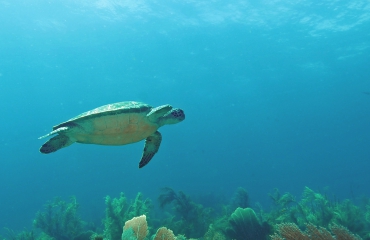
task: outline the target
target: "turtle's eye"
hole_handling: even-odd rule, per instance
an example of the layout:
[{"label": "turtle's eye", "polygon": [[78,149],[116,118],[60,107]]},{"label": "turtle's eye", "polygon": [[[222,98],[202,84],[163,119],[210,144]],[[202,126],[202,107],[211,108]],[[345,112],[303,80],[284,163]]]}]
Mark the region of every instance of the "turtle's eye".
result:
[{"label": "turtle's eye", "polygon": [[180,118],[183,119],[185,118],[185,114],[184,114],[183,110],[179,109],[174,109],[171,111],[171,115],[176,118]]}]

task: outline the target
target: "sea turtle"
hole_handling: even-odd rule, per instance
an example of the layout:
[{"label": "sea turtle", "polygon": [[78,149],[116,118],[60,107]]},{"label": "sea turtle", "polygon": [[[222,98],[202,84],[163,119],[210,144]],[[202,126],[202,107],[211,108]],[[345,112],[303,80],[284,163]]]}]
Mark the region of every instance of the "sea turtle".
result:
[{"label": "sea turtle", "polygon": [[160,132],[156,130],[162,126],[168,124],[175,124],[185,120],[185,115],[183,110],[168,105],[164,105],[154,108],[147,104],[139,102],[129,101],[105,105],[83,113],[67,121],[53,127],[53,131],[46,135],[39,138],[40,139],[57,134],[42,145],[39,152],[47,154],[68,146],[75,142],[88,144],[111,145],[123,145],[137,142],[146,139],[142,157],[138,167],[141,168],[147,164],[158,151],[162,138]]}]

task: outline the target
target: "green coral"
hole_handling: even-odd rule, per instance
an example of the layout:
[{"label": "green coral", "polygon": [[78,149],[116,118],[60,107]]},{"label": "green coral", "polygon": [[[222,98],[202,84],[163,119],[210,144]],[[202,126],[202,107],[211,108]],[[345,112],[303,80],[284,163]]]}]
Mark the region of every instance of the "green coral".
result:
[{"label": "green coral", "polygon": [[104,230],[104,237],[108,239],[121,239],[122,234],[123,230],[122,228],[127,220],[131,219],[134,217],[142,215],[147,215],[152,207],[151,201],[149,199],[143,200],[142,194],[139,192],[135,199],[132,203],[128,203],[127,199],[121,191],[119,198],[112,198],[108,195],[105,199],[106,208],[105,217],[103,221],[105,229]]},{"label": "green coral", "polygon": [[114,198],[113,200],[110,196],[106,196],[105,201],[106,207],[105,216],[106,214],[104,221],[103,219],[104,227],[104,237],[108,239],[120,239],[120,238],[122,234],[122,228],[124,224],[127,219],[125,217],[126,210],[128,206],[127,200],[123,193],[121,192],[119,198]]},{"label": "green coral", "polygon": [[83,228],[83,223],[77,213],[79,205],[78,205],[75,197],[72,197],[70,202],[68,203],[58,198],[56,198],[53,202],[49,202],[45,207],[45,210],[42,212],[38,212],[35,219],[33,223],[35,227],[40,229],[49,236],[57,240],[73,239],[81,233]]},{"label": "green coral", "polygon": [[289,206],[291,204],[296,202],[295,199],[295,198],[292,194],[288,193],[281,195],[278,189],[276,188],[275,188],[273,193],[268,195],[270,196],[270,197],[273,201],[275,205],[279,205],[281,207],[285,208]]},{"label": "green coral", "polygon": [[368,222],[366,223],[370,223],[370,203],[369,203],[365,206],[366,210],[365,215],[365,220]]},{"label": "green coral", "polygon": [[137,236],[136,238],[135,233],[133,229],[131,228],[126,229],[124,230],[120,239],[123,240],[137,240]]},{"label": "green coral", "polygon": [[321,194],[317,193],[307,187],[304,190],[303,195],[301,201],[297,202],[294,196],[289,193],[286,193],[282,196],[276,188],[274,193],[269,195],[273,201],[274,207],[270,213],[267,213],[266,217],[271,225],[287,222],[292,222],[298,225],[299,227],[304,228],[306,223],[311,223],[315,225],[328,227],[327,226],[333,219],[335,215],[334,206],[326,197]]},{"label": "green coral", "polygon": [[363,221],[363,213],[359,207],[354,205],[350,200],[346,199],[342,203],[336,204],[334,206],[334,212],[333,223],[339,224],[346,227],[347,228],[352,232],[361,232],[364,230],[365,226],[365,221]]},{"label": "green coral", "polygon": [[148,220],[149,216],[150,210],[151,209],[153,208],[152,201],[149,199],[144,199],[142,193],[139,192],[136,196],[135,200],[130,204],[127,210],[127,218],[130,219],[131,219],[138,216],[145,215],[146,215]]},{"label": "green coral", "polygon": [[234,212],[230,217],[229,221],[230,225],[226,230],[226,234],[230,239],[243,240],[262,240],[266,239],[271,232],[271,227],[265,222],[261,224],[256,215],[253,209],[249,208],[237,208]]},{"label": "green coral", "polygon": [[249,196],[248,192],[243,188],[241,187],[239,187],[234,195],[234,196],[232,199],[231,204],[230,204],[234,211],[237,207],[246,208],[250,207]]},{"label": "green coral", "polygon": [[[317,229],[327,228],[338,224],[347,228],[352,232],[360,235],[363,239],[370,240],[370,200],[366,198],[361,206],[356,206],[350,200],[338,201],[332,201],[324,194],[318,193],[307,187],[303,192],[301,201],[296,201],[294,196],[289,193],[282,194],[276,189],[270,196],[274,204],[271,212],[263,211],[260,204],[257,213],[250,208],[238,208],[232,213],[232,209],[239,205],[248,206],[249,200],[246,190],[239,188],[229,205],[224,205],[220,212],[205,207],[192,201],[189,196],[180,191],[176,192],[170,188],[165,188],[159,197],[159,205],[163,208],[170,206],[173,213],[169,216],[167,211],[161,211],[169,217],[162,219],[152,217],[151,224],[166,226],[178,235],[177,239],[186,239],[185,236],[203,239],[223,240],[227,239],[264,240],[270,232],[272,226],[288,226],[295,225],[299,231],[306,228],[309,224],[321,227]],[[78,205],[74,196],[68,203],[58,199],[47,203],[44,210],[37,213],[34,222],[34,227],[42,230],[41,232],[34,230],[17,233],[9,229],[7,239],[20,240],[84,240],[91,239],[98,240],[137,239],[131,231],[122,232],[126,221],[143,214],[148,216],[152,207],[151,201],[143,198],[142,194],[138,193],[135,199],[129,201],[122,192],[119,198],[112,198],[108,195],[105,200],[106,208],[104,223],[104,235],[97,235],[98,230],[95,226],[84,224],[78,216]],[[283,239],[274,234],[275,239]],[[82,231],[88,229],[94,231]]]},{"label": "green coral", "polygon": [[334,215],[335,215],[334,206],[326,197],[319,193],[314,192],[314,191],[307,187],[305,187],[302,200],[299,203],[298,209],[302,214],[298,220],[299,225],[301,226],[308,222],[313,224],[317,226],[321,226],[328,227],[330,222],[332,222]]},{"label": "green coral", "polygon": [[367,235],[365,229],[368,229],[368,222],[366,222],[366,212],[359,207],[354,205],[350,200],[345,200],[341,202],[335,201],[330,201],[326,195],[318,193],[307,187],[304,188],[301,201],[296,201],[292,195],[288,193],[282,196],[277,190],[272,194],[270,196],[274,203],[274,207],[271,212],[267,213],[260,211],[260,214],[272,225],[283,223],[295,223],[299,228],[304,229],[307,223],[322,227],[329,228],[331,224],[339,224],[349,229],[350,231],[358,233],[363,236]]},{"label": "green coral", "polygon": [[181,191],[177,193],[171,188],[163,188],[161,193],[158,199],[162,209],[167,205],[172,205],[172,208],[176,216],[172,216],[166,220],[168,227],[175,232],[187,235],[185,236],[197,237],[197,238],[205,234],[210,223],[211,223],[210,214],[210,209],[204,207],[200,204],[193,202],[186,194]]},{"label": "green coral", "polygon": [[[24,230],[18,233],[17,233],[12,230],[8,228],[4,228],[8,231],[7,232],[8,239],[17,240],[35,240],[36,238],[34,233],[35,232],[31,230],[31,231]],[[2,238],[0,235],[0,239],[4,239],[5,240],[5,238]]]},{"label": "green coral", "polygon": [[263,213],[262,211],[262,207],[260,208],[261,212],[262,219],[266,219],[269,223],[273,225],[273,224],[287,222],[296,222],[296,219],[291,211],[288,211],[293,205],[297,203],[294,196],[292,194],[288,193],[281,195],[278,189],[274,189],[273,193],[269,194],[270,197],[273,202],[273,209],[268,213]]}]

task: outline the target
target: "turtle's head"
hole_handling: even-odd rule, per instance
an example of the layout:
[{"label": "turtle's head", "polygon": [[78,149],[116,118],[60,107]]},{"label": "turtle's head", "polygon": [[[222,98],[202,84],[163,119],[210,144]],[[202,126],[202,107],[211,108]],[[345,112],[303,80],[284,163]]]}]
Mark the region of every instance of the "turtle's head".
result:
[{"label": "turtle's head", "polygon": [[178,108],[174,108],[167,112],[161,119],[161,125],[170,124],[175,124],[180,122],[184,120],[185,119],[185,115],[183,110]]}]

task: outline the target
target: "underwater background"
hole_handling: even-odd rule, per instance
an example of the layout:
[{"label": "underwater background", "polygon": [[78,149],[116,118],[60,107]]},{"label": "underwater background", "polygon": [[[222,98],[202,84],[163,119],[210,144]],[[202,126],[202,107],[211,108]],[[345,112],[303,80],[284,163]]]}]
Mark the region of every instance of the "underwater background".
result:
[{"label": "underwater background", "polygon": [[[140,192],[151,200],[156,209],[160,205],[157,199],[165,187],[187,194],[195,202],[211,206],[232,198],[239,187],[247,191],[252,209],[258,202],[267,212],[272,204],[271,195],[276,187],[282,194],[288,192],[300,199],[305,186],[338,202],[348,199],[357,206],[370,197],[370,67],[370,2],[366,0],[324,1],[305,0],[295,1],[250,1],[244,0],[216,1],[72,0],[37,0],[33,1],[1,0],[0,5],[0,107],[1,111],[0,214],[0,234],[5,236],[8,228],[16,232],[33,228],[36,213],[57,196],[68,202],[72,195],[78,200],[81,219],[99,225],[104,217],[107,197],[119,198],[121,192],[131,200]],[[147,103],[155,107],[166,104],[183,109],[186,115],[185,122],[160,128],[163,140],[159,151],[146,167],[138,168],[144,142],[118,147],[76,144],[49,155],[40,154],[39,148],[45,141],[37,138],[50,132],[51,127],[98,106],[121,101],[138,101]]]}]

